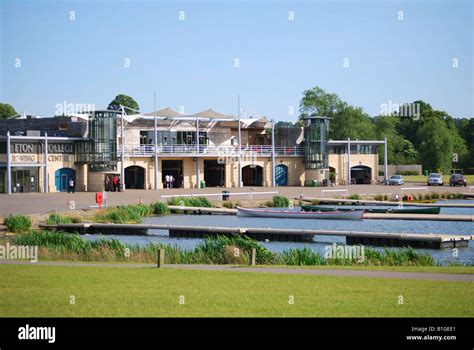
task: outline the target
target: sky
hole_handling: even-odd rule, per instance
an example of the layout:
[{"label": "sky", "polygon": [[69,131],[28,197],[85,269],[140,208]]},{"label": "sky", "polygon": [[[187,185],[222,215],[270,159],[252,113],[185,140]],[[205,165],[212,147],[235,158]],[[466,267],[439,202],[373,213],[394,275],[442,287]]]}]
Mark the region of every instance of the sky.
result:
[{"label": "sky", "polygon": [[298,116],[299,104],[305,90],[318,86],[351,104],[362,108],[371,116],[379,115],[385,106],[421,99],[457,118],[474,116],[473,0],[387,1],[262,1],[96,1],[0,0],[0,102],[12,104],[17,112],[50,117],[67,104],[105,108],[116,95],[122,93],[134,97],[143,113],[153,111],[155,91],[157,96],[156,109],[170,107],[190,115],[212,107],[219,112],[235,115],[238,111],[237,96],[241,96],[241,113],[249,115],[263,115],[276,120],[295,121]]}]

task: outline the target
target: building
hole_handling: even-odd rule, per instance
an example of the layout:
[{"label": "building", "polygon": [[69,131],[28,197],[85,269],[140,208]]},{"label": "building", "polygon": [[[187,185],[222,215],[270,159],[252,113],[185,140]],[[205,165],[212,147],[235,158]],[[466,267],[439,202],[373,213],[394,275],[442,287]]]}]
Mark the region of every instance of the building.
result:
[{"label": "building", "polygon": [[73,180],[77,191],[103,191],[107,180],[111,184],[114,178],[119,179],[124,189],[161,189],[166,187],[165,176],[173,176],[172,186],[186,188],[255,186],[310,186],[316,183],[329,184],[372,183],[378,175],[379,169],[378,147],[387,141],[328,140],[330,119],[322,117],[312,117],[305,120],[303,127],[289,127],[277,128],[265,117],[241,119],[217,112],[211,109],[191,115],[183,115],[169,108],[142,115],[126,115],[119,111],[102,110],[68,117],[36,118],[31,117],[0,121],[0,192],[12,193],[27,192],[66,192],[69,181]]}]

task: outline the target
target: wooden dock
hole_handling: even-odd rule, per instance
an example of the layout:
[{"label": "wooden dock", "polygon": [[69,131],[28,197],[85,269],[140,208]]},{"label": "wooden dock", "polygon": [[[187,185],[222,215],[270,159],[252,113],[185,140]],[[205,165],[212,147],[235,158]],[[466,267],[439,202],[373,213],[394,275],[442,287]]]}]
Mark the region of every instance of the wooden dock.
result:
[{"label": "wooden dock", "polygon": [[[474,222],[474,215],[446,215],[440,214],[436,215],[418,214],[406,214],[384,213],[365,213],[363,219],[393,220],[418,220],[441,221],[455,221]],[[198,215],[209,214],[232,215],[237,215],[237,209],[217,208],[194,207],[176,206],[168,206],[172,212],[180,212]]]},{"label": "wooden dock", "polygon": [[474,236],[466,235],[430,234],[395,233],[352,231],[289,229],[283,228],[250,228],[228,227],[189,226],[171,225],[141,224],[114,224],[92,223],[80,223],[78,224],[40,225],[40,227],[84,234],[107,234],[140,235],[147,234],[147,230],[167,230],[170,237],[201,238],[212,235],[230,235],[241,234],[260,241],[278,241],[309,242],[313,241],[314,236],[333,236],[346,237],[346,244],[361,244],[365,245],[401,247],[408,246],[420,248],[440,249],[467,246]]},{"label": "wooden dock", "polygon": [[[398,206],[400,202],[394,201],[387,201],[365,200],[344,199],[328,198],[317,198],[306,197],[302,198],[295,198],[295,200],[299,200],[309,202],[315,201],[319,201],[319,204],[324,204],[335,205],[339,204],[344,205],[354,205],[361,206],[365,205],[374,206]],[[474,203],[442,203],[442,201],[437,203],[414,203],[405,201],[403,204],[404,206],[427,207],[456,208],[474,208]]]}]

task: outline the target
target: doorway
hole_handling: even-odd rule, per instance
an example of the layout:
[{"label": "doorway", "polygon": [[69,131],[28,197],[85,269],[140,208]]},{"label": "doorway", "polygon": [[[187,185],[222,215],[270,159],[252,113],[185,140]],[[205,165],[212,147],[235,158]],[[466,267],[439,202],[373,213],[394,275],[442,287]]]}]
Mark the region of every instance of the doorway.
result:
[{"label": "doorway", "polygon": [[173,176],[174,180],[173,185],[174,188],[179,188],[183,186],[183,169],[182,160],[162,160],[162,182],[165,189],[166,187],[165,179],[166,175],[170,175]]}]

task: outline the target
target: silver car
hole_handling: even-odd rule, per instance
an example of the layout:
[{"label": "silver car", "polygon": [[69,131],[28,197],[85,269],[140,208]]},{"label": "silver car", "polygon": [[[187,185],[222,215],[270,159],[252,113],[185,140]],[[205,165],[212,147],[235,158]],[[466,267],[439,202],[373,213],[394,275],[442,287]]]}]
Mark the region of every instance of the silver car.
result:
[{"label": "silver car", "polygon": [[432,173],[428,175],[427,185],[429,186],[434,185],[443,186],[443,177],[441,174],[437,173]]},{"label": "silver car", "polygon": [[391,185],[402,185],[404,184],[404,180],[402,175],[392,175],[388,180],[388,184]]}]

